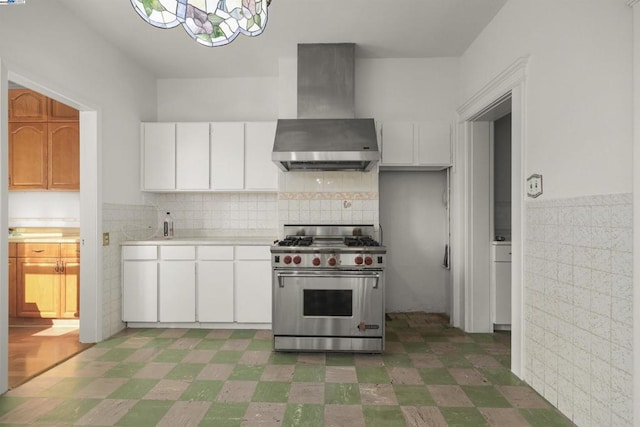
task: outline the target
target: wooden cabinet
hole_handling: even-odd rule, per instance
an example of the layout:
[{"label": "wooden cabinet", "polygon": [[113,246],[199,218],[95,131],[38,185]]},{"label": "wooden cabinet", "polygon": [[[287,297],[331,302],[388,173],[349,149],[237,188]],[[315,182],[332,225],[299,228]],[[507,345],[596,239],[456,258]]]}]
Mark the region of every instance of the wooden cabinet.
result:
[{"label": "wooden cabinet", "polygon": [[269,246],[238,246],[236,250],[236,268],[235,273],[236,295],[236,321],[242,323],[268,323],[272,321],[272,296],[271,279],[272,275]]},{"label": "wooden cabinet", "polygon": [[9,189],[21,191],[28,190],[64,190],[79,191],[79,132],[78,111],[59,102],[27,89],[14,89],[9,91]]},{"label": "wooden cabinet", "polygon": [[244,191],[278,191],[278,170],[271,160],[271,152],[275,135],[276,122],[219,122],[215,123],[142,123],[142,189],[148,191]]},{"label": "wooden cabinet", "polygon": [[9,317],[16,317],[16,313],[17,311],[16,307],[17,285],[17,257],[16,243],[9,243],[8,275],[8,294],[9,306],[8,310],[9,314]]},{"label": "wooden cabinet", "polygon": [[17,260],[16,317],[45,318],[79,318],[79,244],[53,244],[17,243]]},{"label": "wooden cabinet", "polygon": [[400,168],[428,170],[438,170],[451,166],[451,152],[450,129],[448,122],[383,122],[379,127],[382,153],[380,167],[385,168]]}]

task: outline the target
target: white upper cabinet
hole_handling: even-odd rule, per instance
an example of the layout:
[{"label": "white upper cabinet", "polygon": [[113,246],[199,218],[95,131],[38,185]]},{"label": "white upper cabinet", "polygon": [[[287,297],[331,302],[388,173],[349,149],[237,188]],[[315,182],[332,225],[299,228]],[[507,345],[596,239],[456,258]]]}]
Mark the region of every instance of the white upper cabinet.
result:
[{"label": "white upper cabinet", "polygon": [[142,128],[143,170],[143,181],[142,185],[144,190],[171,190],[175,189],[176,181],[176,144],[175,123],[143,123]]},{"label": "white upper cabinet", "polygon": [[425,122],[385,122],[379,125],[380,129],[382,152],[381,167],[390,169],[397,168],[407,169],[436,170],[451,166],[451,143],[449,122]]},{"label": "white upper cabinet", "polygon": [[142,123],[142,190],[150,191],[278,191],[278,169],[270,159],[275,135],[276,122],[216,122],[208,123]]},{"label": "white upper cabinet", "polygon": [[209,153],[210,149],[209,134],[209,123],[176,123],[176,189],[191,190],[205,190],[209,189]]},{"label": "white upper cabinet", "polygon": [[245,131],[245,124],[242,122],[219,122],[211,124],[211,189],[216,190],[244,190],[244,185]]},{"label": "white upper cabinet", "polygon": [[245,124],[245,189],[262,191],[267,190],[277,191],[278,187],[278,169],[272,160],[272,152],[276,128],[276,122],[249,122]]}]

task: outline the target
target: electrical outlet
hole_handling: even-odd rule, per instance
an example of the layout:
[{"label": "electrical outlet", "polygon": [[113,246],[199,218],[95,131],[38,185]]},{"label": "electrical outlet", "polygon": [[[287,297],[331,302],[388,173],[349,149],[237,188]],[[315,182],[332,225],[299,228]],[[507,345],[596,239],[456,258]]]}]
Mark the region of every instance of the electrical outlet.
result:
[{"label": "electrical outlet", "polygon": [[542,175],[538,174],[532,174],[527,180],[527,195],[532,198],[536,198],[543,193],[542,180]]},{"label": "electrical outlet", "polygon": [[110,243],[110,237],[109,232],[105,232],[104,234],[103,232],[103,240],[102,242],[103,246],[108,246]]}]

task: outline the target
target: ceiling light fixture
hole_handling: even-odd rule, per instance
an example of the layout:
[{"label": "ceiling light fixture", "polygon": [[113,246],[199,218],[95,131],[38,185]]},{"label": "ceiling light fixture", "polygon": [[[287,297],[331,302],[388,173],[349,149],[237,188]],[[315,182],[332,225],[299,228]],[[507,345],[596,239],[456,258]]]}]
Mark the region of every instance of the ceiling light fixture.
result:
[{"label": "ceiling light fixture", "polygon": [[138,14],[148,23],[159,28],[172,28],[181,24],[189,35],[200,44],[211,47],[225,45],[233,41],[240,33],[250,36],[259,36],[263,31],[267,22],[267,8],[272,0],[131,0],[132,5]]},{"label": "ceiling light fixture", "polygon": [[21,4],[25,4],[25,0],[0,0],[0,5],[4,5]]}]

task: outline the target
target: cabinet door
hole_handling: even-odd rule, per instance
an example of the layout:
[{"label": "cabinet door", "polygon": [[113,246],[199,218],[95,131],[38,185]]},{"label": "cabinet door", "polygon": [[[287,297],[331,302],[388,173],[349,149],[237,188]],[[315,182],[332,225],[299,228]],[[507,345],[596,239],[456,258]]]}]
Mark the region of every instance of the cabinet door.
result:
[{"label": "cabinet door", "polygon": [[47,122],[47,98],[43,95],[28,89],[11,89],[8,91],[9,95],[8,109],[9,113],[9,122]]},{"label": "cabinet door", "polygon": [[48,188],[54,190],[79,190],[80,186],[80,181],[79,124],[75,122],[48,123]]},{"label": "cabinet door", "polygon": [[276,126],[276,122],[247,122],[245,126],[245,189],[250,190],[262,190],[277,191],[278,187],[278,169],[272,160],[272,152],[275,135]]},{"label": "cabinet door", "polygon": [[199,261],[197,269],[197,316],[199,322],[234,322],[234,265],[233,261]]},{"label": "cabinet door", "polygon": [[59,259],[41,258],[20,258],[18,261],[17,272],[18,276],[17,287],[17,304],[16,311],[17,317],[44,318],[55,318],[59,317],[60,300],[60,286]]},{"label": "cabinet door", "polygon": [[495,314],[494,323],[501,325],[511,325],[511,262],[494,262],[495,272]]},{"label": "cabinet door", "polygon": [[176,165],[176,145],[175,124],[171,123],[143,123],[143,189],[148,190],[172,190],[176,188],[176,181],[175,177]]},{"label": "cabinet door", "polygon": [[248,260],[246,261],[237,261],[235,274],[236,292],[236,321],[240,323],[269,323],[272,321],[271,310],[272,292],[271,281],[272,273],[270,260]]},{"label": "cabinet door", "polygon": [[178,123],[176,126],[176,188],[180,190],[205,190],[209,189],[209,159],[210,155],[209,140],[209,123]]},{"label": "cabinet door", "polygon": [[47,189],[47,123],[9,123],[9,190]]},{"label": "cabinet door", "polygon": [[79,121],[79,111],[65,104],[50,98],[48,100],[48,121],[51,122],[63,121],[64,122],[75,121]]},{"label": "cabinet door", "polygon": [[60,317],[74,319],[79,318],[79,277],[80,263],[78,259],[67,259],[63,258],[61,261],[61,294],[60,299],[61,303],[60,308]]},{"label": "cabinet door", "polygon": [[123,290],[122,299],[123,305],[122,320],[126,322],[158,322],[158,264],[156,260],[150,261],[129,261],[125,260],[123,263]]},{"label": "cabinet door", "polygon": [[238,122],[217,122],[211,124],[211,188],[214,190],[242,190],[244,187],[244,166],[245,146],[244,123]]},{"label": "cabinet door", "polygon": [[160,261],[159,292],[159,321],[164,322],[195,322],[196,318],[195,313],[196,298],[195,293],[195,261]]},{"label": "cabinet door", "polygon": [[412,122],[385,122],[382,126],[382,154],[381,165],[409,165],[413,164],[414,158],[414,127]]},{"label": "cabinet door", "polygon": [[8,309],[9,313],[9,317],[17,317],[17,262],[16,258],[11,257],[13,258],[9,258],[8,273],[8,291],[9,307]]},{"label": "cabinet door", "polygon": [[451,148],[450,127],[447,122],[420,122],[418,125],[418,164],[427,166],[432,165],[436,166],[441,165],[451,165]]}]

